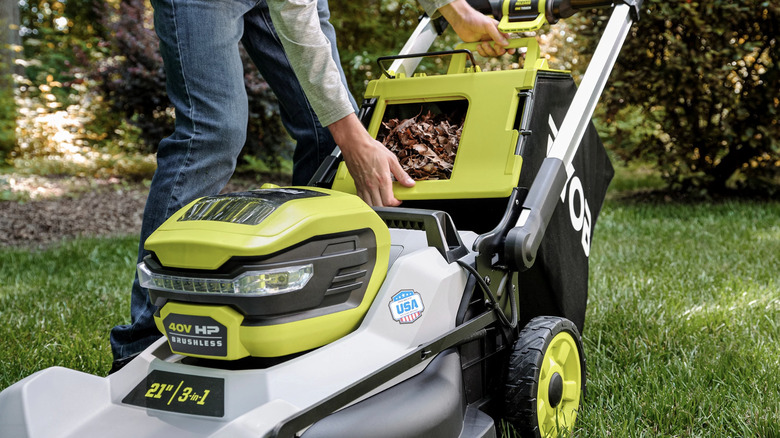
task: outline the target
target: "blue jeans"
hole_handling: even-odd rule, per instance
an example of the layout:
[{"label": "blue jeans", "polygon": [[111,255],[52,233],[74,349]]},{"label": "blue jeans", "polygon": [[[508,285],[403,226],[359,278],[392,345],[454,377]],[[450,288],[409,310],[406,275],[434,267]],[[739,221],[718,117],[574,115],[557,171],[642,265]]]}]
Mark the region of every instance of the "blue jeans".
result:
[{"label": "blue jeans", "polygon": [[[331,153],[335,145],[327,128],[322,127],[298,83],[273,27],[265,0],[153,0],[155,29],[158,35],[167,79],[167,92],[176,112],[175,132],[160,142],[157,155],[158,166],[152,181],[144,212],[138,258],[139,262],[149,253],[143,249],[143,244],[149,235],[174,213],[194,199],[219,193],[233,174],[239,154],[245,142],[248,116],[248,106],[238,45],[240,41],[279,100],[282,122],[296,144],[294,155],[293,185],[306,185],[324,157]],[[155,308],[150,301],[147,290],[141,288],[136,274],[131,293],[131,324],[115,326],[111,331],[110,338],[114,359],[121,359],[142,351],[161,336],[154,323]],[[334,58],[340,69],[334,30],[330,24],[327,0],[318,0],[318,8],[321,28],[330,41]]]}]

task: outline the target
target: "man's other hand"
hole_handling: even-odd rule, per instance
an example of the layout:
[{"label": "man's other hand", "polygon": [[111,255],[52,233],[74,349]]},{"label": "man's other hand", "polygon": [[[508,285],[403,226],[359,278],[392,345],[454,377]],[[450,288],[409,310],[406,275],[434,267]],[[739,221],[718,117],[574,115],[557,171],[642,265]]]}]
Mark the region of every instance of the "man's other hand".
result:
[{"label": "man's other hand", "polygon": [[461,39],[466,42],[482,42],[477,46],[478,53],[482,56],[500,56],[508,52],[513,54],[515,49],[504,49],[508,45],[507,34],[498,30],[498,21],[484,15],[473,8],[464,0],[456,0],[438,9]]}]

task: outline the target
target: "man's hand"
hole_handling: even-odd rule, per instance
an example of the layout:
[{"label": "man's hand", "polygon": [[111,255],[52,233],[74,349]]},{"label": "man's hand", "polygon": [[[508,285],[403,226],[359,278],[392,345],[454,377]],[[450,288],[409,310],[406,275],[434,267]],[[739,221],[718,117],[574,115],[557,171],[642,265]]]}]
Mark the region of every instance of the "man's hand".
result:
[{"label": "man's hand", "polygon": [[[478,53],[482,56],[500,56],[508,52],[505,48],[508,44],[507,35],[498,30],[498,21],[490,18],[475,10],[464,0],[456,0],[438,9],[461,39],[466,42],[474,42],[483,41],[478,47]],[[490,39],[496,43],[490,44]],[[514,54],[514,48],[509,52]]]},{"label": "man's hand", "polygon": [[413,187],[415,182],[402,168],[398,161],[396,156],[383,145],[371,137],[360,122],[356,115],[352,114],[328,126],[329,129],[341,151],[348,169],[355,182],[357,193],[366,203],[372,206],[398,206],[401,202],[395,198],[392,189],[393,177],[403,185],[407,187]]}]

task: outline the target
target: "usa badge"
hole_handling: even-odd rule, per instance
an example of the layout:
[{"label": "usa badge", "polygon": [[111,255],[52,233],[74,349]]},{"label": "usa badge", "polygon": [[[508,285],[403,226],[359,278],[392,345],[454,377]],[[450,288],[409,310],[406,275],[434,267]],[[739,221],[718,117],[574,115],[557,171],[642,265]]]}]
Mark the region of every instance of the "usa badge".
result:
[{"label": "usa badge", "polygon": [[421,315],[424,309],[424,307],[421,295],[413,290],[402,290],[393,296],[389,305],[392,316],[394,320],[402,324],[414,323]]}]

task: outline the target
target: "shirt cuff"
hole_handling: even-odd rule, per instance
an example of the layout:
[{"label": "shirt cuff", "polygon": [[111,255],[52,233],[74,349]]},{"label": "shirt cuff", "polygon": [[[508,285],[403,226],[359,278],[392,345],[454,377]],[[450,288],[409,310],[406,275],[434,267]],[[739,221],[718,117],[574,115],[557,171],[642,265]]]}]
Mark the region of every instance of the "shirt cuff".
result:
[{"label": "shirt cuff", "polygon": [[423,8],[430,18],[434,18],[439,15],[438,9],[450,3],[455,0],[418,0],[418,2]]}]

